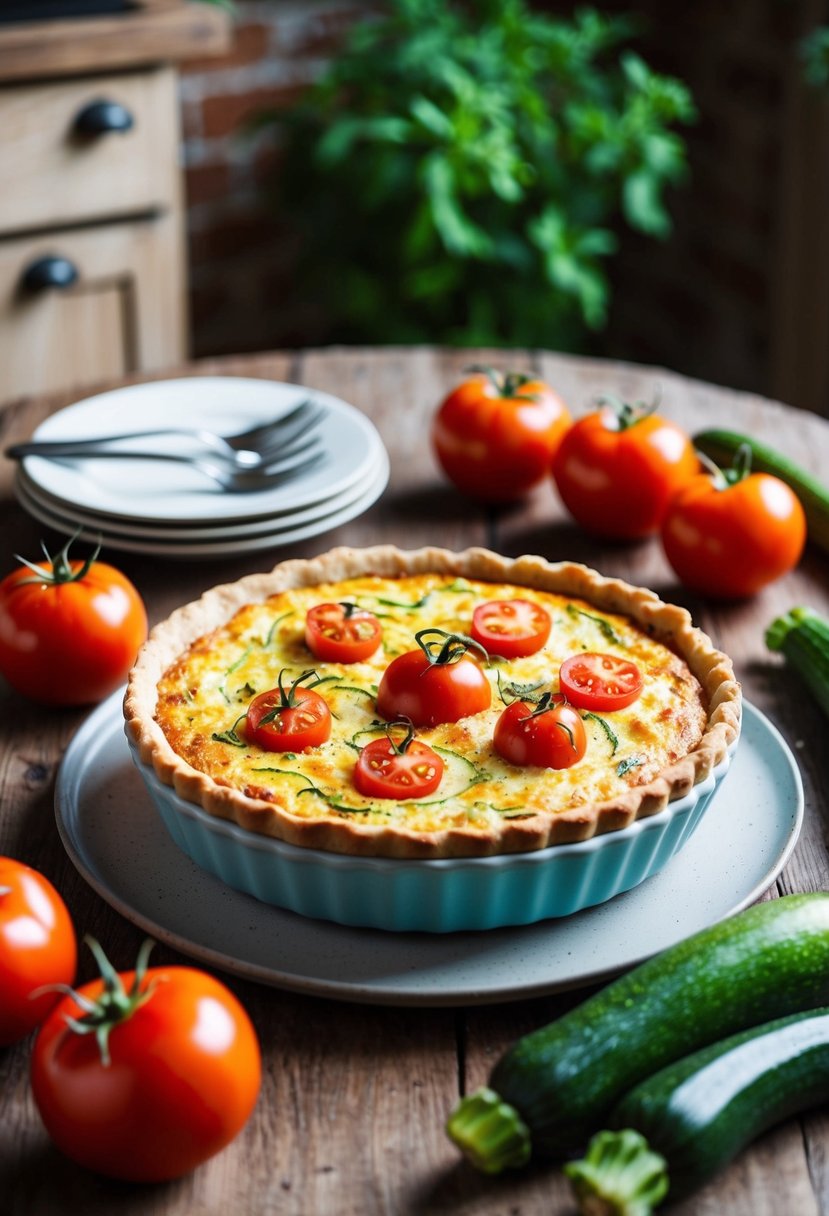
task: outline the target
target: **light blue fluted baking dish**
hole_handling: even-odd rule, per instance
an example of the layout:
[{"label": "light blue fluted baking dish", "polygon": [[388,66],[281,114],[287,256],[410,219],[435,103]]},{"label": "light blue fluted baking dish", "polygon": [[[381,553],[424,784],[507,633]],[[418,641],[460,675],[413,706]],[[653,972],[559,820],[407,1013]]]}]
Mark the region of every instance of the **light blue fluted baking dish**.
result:
[{"label": "light blue fluted baking dish", "polygon": [[352,926],[401,931],[453,932],[529,924],[549,918],[562,917],[613,898],[659,872],[691,836],[729,767],[730,755],[686,795],[656,815],[635,822],[629,827],[573,844],[558,845],[537,851],[488,857],[412,860],[350,856],[298,847],[254,833],[212,815],[181,798],[141,761],[130,738],[130,751],[155,806],[175,843],[198,865],[237,890],[302,915]]}]

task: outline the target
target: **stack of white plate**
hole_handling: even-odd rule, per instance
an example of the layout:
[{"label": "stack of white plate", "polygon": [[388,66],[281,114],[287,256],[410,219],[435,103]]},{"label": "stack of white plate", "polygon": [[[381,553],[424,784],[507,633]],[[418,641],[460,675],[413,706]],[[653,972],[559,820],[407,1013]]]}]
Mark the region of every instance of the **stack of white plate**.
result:
[{"label": "stack of white plate", "polygon": [[[389,477],[389,457],[373,424],[358,409],[330,395],[290,384],[233,377],[201,377],[136,385],[89,398],[52,415],[35,432],[34,439],[68,440],[171,428],[205,428],[224,436],[279,418],[308,397],[325,412],[318,432],[325,450],[323,459],[301,475],[268,489],[235,493],[225,491],[188,464],[135,458],[48,458],[27,455],[18,469],[15,487],[19,501],[32,516],[60,533],[102,543],[108,548],[179,558],[227,556],[299,542],[343,524],[367,510],[383,492]],[[167,452],[188,440],[156,437],[132,442],[146,449],[163,441]]]}]

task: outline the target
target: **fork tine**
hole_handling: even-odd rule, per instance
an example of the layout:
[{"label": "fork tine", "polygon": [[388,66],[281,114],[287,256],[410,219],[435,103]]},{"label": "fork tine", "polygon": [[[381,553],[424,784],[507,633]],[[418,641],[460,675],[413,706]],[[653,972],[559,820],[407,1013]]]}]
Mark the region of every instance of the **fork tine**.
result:
[{"label": "fork tine", "polygon": [[237,449],[254,448],[262,444],[266,444],[272,439],[290,437],[300,428],[305,429],[305,414],[315,406],[314,420],[318,421],[324,413],[323,409],[309,397],[302,400],[293,406],[283,415],[266,423],[258,425],[236,435],[223,437],[229,444]]},{"label": "fork tine", "polygon": [[318,429],[318,425],[321,419],[316,417],[307,427],[302,427],[284,438],[280,435],[276,436],[266,443],[259,444],[254,450],[258,462],[266,464],[271,459],[277,458],[282,454],[289,454],[310,444],[322,442]]},{"label": "fork tine", "polygon": [[270,436],[262,435],[257,442],[256,449],[260,454],[264,454],[278,447],[290,444],[299,438],[315,431],[325,416],[326,411],[320,407],[310,406],[307,411],[297,416],[288,424],[273,431]]},{"label": "fork tine", "polygon": [[253,492],[274,487],[297,478],[307,471],[319,465],[324,457],[323,450],[317,450],[300,460],[271,466],[265,469],[243,470],[224,477],[224,488],[232,492]]},{"label": "fork tine", "polygon": [[234,466],[238,471],[249,471],[262,470],[269,464],[280,459],[301,455],[320,442],[318,435],[301,432],[285,442],[274,440],[268,445],[250,450],[241,448],[235,455]]},{"label": "fork tine", "polygon": [[284,470],[291,470],[295,468],[304,467],[310,463],[315,463],[321,459],[325,453],[324,447],[314,441],[310,441],[300,449],[286,455],[280,454],[273,459],[265,461],[262,466],[251,472],[257,472],[266,477]]}]

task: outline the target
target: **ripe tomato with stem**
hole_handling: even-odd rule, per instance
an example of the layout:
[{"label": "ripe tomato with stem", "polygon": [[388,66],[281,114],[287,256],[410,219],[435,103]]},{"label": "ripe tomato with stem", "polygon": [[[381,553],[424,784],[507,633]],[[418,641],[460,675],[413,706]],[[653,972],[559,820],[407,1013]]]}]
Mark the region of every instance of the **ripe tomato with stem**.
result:
[{"label": "ripe tomato with stem", "polygon": [[506,706],[499,717],[494,730],[493,741],[495,749],[502,758],[516,766],[534,766],[560,770],[571,767],[584,757],[587,744],[583,722],[577,711],[557,694],[546,692],[535,700],[517,699]]},{"label": "ripe tomato with stem", "polygon": [[433,448],[444,473],[462,493],[479,500],[494,503],[516,501],[548,476],[552,460],[571,421],[571,415],[564,401],[549,385],[532,375],[514,372],[501,373],[492,368],[469,368],[472,374],[446,396],[436,412],[432,426]]},{"label": "ripe tomato with stem", "polygon": [[415,726],[431,726],[447,722],[454,722],[487,709],[491,702],[490,685],[479,663],[469,652],[478,652],[485,662],[488,658],[486,651],[470,637],[430,627],[415,634],[417,647],[394,658],[382,675],[376,699],[377,712],[386,719],[409,718]]},{"label": "ripe tomato with stem", "polygon": [[46,560],[37,564],[19,556],[21,566],[0,582],[0,671],[16,691],[37,702],[49,705],[80,705],[97,703],[124,683],[139,649],[147,637],[148,622],[145,607],[136,587],[117,569],[99,560],[100,546],[84,561],[69,558],[71,538],[54,558],[43,546]]},{"label": "ripe tomato with stem", "polygon": [[553,462],[553,477],[562,501],[577,523],[590,533],[611,539],[633,540],[657,534],[669,502],[676,491],[699,471],[699,462],[690,439],[679,426],[656,412],[656,404],[629,404],[612,396],[600,399],[597,409],[575,422],[564,437]]},{"label": "ripe tomato with stem", "polygon": [[46,1018],[36,1038],[31,1059],[31,1088],[46,1129],[59,1149],[80,1165],[109,1177],[138,1182],[156,1182],[181,1177],[228,1145],[244,1127],[256,1103],[261,1080],[261,1058],[257,1037],[246,1011],[225,985],[201,970],[179,966],[147,967],[151,942],[144,942],[134,971],[116,972],[96,941],[86,939],[100,967],[101,977],[66,993]]},{"label": "ripe tomato with stem", "polygon": [[719,599],[739,599],[753,595],[794,568],[800,559],[807,536],[806,517],[801,503],[789,485],[772,474],[751,472],[751,451],[747,444],[738,449],[732,467],[723,470],[705,458],[706,469],[679,491],[671,501],[662,525],[661,537],[665,555],[682,584],[693,591]]}]

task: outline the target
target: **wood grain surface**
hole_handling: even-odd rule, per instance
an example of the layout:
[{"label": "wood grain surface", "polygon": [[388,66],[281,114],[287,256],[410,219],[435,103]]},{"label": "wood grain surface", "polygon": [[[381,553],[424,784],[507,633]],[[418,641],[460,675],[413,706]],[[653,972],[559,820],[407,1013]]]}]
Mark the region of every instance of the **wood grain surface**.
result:
[{"label": "wood grain surface", "polygon": [[[559,1171],[543,1164],[498,1178],[483,1177],[461,1162],[442,1127],[458,1095],[482,1083],[499,1053],[521,1033],[541,1025],[578,1001],[590,990],[466,1009],[373,1007],[290,993],[223,976],[248,1009],[261,1039],[265,1063],[262,1093],[252,1120],[235,1143],[188,1178],[159,1187],[114,1184],[77,1168],[50,1146],[33,1104],[27,1078],[30,1041],[0,1052],[0,1208],[5,1216],[40,1216],[81,1211],[90,1216],[198,1216],[209,1213],[360,1216],[443,1213],[459,1216],[568,1216],[574,1209]],[[578,416],[604,391],[647,401],[658,391],[664,411],[691,431],[722,424],[768,440],[816,474],[829,469],[829,422],[759,398],[684,379],[667,371],[539,353],[345,348],[229,359],[178,368],[175,374],[239,374],[292,381],[335,393],[359,407],[376,422],[392,458],[392,481],[380,502],[360,519],[297,547],[241,558],[182,563],[124,554],[108,554],[139,586],[154,622],[211,586],[269,566],[287,556],[312,556],[340,543],[356,546],[387,541],[409,548],[432,542],[454,548],[483,543],[508,554],[531,553],[578,560],[644,585],[690,608],[696,620],[733,658],[747,697],[780,729],[798,757],[806,794],[806,820],[799,844],[771,894],[829,888],[826,725],[792,673],[763,647],[763,629],[778,612],[802,603],[829,614],[829,576],[825,556],[809,546],[797,571],[748,602],[715,606],[678,587],[656,541],[609,547],[587,538],[569,522],[550,483],[537,488],[523,506],[491,512],[463,500],[442,478],[428,447],[428,423],[437,403],[471,362],[536,370],[563,393]],[[42,869],[64,894],[79,932],[98,936],[118,967],[130,967],[143,935],[88,887],[66,856],[55,830],[53,802],[55,771],[84,711],[43,711],[1,688],[4,744],[0,757],[0,851]],[[829,1114],[817,1112],[784,1124],[761,1139],[705,1190],[684,1203],[663,1208],[674,1216],[810,1216],[829,1213]],[[36,557],[42,530],[13,501],[13,466],[1,461],[0,571],[10,570],[15,552]],[[1,446],[28,436],[43,417],[68,402],[68,397],[19,401],[0,415]],[[188,960],[159,945],[155,962]],[[80,979],[93,974],[85,956]]]},{"label": "wood grain surface", "polygon": [[45,21],[16,22],[0,26],[0,81],[4,84],[17,81],[71,75],[221,54],[228,50],[232,42],[231,25],[228,14],[215,6],[191,3],[187,0],[139,0],[125,12]]}]

